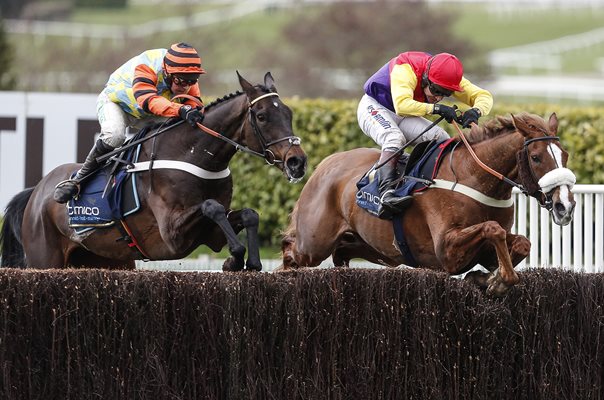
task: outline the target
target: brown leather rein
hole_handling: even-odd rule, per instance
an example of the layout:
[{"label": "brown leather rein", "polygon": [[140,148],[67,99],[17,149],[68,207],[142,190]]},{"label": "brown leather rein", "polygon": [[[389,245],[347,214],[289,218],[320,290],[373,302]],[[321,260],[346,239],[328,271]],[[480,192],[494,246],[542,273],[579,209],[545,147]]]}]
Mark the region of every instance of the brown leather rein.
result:
[{"label": "brown leather rein", "polygon": [[[498,178],[498,179],[518,188],[523,194],[533,197],[538,201],[540,205],[548,210],[551,210],[552,206],[551,198],[541,190],[531,193],[525,188],[526,184],[522,185],[510,179],[486,165],[485,163],[480,160],[474,151],[462,130],[459,127],[455,120],[452,123],[456,129],[464,144],[473,158],[480,167],[490,174]],[[542,138],[538,138],[526,140],[524,144],[525,150],[529,143],[540,140],[560,140],[556,137],[545,136]],[[535,180],[534,173],[532,173],[532,169],[529,164],[528,166]]]},{"label": "brown leather rein", "polygon": [[[206,133],[230,144],[240,151],[263,158],[270,166],[276,163],[283,163],[285,160],[277,160],[273,152],[267,148],[282,141],[288,140],[290,144],[290,147],[296,145],[300,146],[301,140],[298,136],[288,136],[269,142],[266,141],[252,117],[253,112],[252,107],[256,102],[264,98],[271,96],[279,97],[279,94],[275,92],[270,92],[260,96],[249,102],[248,108],[250,112],[250,119],[254,133],[260,142],[263,148],[263,153],[257,152],[230,139],[216,131],[200,123],[197,123],[197,127]],[[204,106],[200,99],[187,94],[182,94],[172,97],[172,100],[181,98],[193,101],[196,104],[200,107],[204,107]]]}]

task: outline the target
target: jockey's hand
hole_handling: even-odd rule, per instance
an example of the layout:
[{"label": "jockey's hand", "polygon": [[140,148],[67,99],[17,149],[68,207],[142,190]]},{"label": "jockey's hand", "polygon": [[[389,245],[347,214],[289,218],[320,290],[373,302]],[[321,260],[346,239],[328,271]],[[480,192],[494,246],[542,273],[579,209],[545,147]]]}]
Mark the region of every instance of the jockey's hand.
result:
[{"label": "jockey's hand", "polygon": [[472,108],[463,113],[463,114],[461,118],[461,123],[463,128],[469,128],[472,123],[478,123],[478,119],[480,118],[481,114],[480,110],[479,110],[475,108]]},{"label": "jockey's hand", "polygon": [[443,116],[448,123],[450,123],[455,120],[456,120],[457,116],[456,109],[452,107],[442,104],[435,104],[434,107],[433,114],[435,114]]},{"label": "jockey's hand", "polygon": [[179,115],[181,119],[185,120],[193,127],[197,127],[197,123],[201,123],[204,118],[204,114],[200,112],[199,108],[194,108],[189,105],[183,105],[179,110]]}]

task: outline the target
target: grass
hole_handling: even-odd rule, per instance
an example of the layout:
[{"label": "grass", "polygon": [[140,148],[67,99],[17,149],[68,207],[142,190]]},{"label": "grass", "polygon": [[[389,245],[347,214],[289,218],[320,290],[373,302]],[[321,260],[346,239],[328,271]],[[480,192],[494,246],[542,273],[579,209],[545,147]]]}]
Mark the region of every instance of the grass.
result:
[{"label": "grass", "polygon": [[[554,39],[565,36],[577,34],[600,28],[604,19],[604,8],[556,9],[515,11],[509,14],[499,14],[488,11],[487,6],[478,6],[473,3],[455,7],[459,15],[453,29],[458,36],[472,41],[484,52]],[[597,59],[604,56],[604,43],[583,49],[562,54],[562,73],[578,73],[595,72]]]}]

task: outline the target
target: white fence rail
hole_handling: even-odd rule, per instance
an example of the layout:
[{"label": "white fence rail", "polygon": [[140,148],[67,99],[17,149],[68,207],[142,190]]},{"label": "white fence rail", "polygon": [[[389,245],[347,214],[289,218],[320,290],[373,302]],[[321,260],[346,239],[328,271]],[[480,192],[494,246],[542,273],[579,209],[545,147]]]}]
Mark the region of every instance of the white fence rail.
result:
[{"label": "white fence rail", "polygon": [[551,216],[546,210],[540,208],[536,200],[518,193],[514,193],[516,208],[515,223],[511,232],[526,236],[532,242],[531,253],[518,267],[559,267],[573,270],[577,272],[604,272],[604,185],[577,185],[572,189],[576,203],[573,221],[565,227],[561,227],[553,223]]}]

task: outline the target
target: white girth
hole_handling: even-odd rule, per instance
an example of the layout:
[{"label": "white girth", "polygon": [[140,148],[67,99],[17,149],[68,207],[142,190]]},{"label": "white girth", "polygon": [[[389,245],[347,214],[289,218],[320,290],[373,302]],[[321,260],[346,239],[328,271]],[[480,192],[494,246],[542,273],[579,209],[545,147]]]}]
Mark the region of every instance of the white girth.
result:
[{"label": "white girth", "polygon": [[[170,160],[155,160],[152,165],[152,169],[174,169],[184,171],[203,179],[212,180],[222,179],[228,177],[231,171],[227,168],[221,171],[213,172],[215,171],[209,171],[192,164],[180,161]],[[133,167],[128,167],[126,170],[127,173],[149,171],[150,161],[146,161],[144,162],[138,162],[133,164]]]},{"label": "white girth", "polygon": [[499,208],[506,208],[514,206],[513,200],[511,197],[507,199],[495,199],[484,194],[472,188],[462,184],[440,179],[434,179],[434,184],[430,185],[429,188],[437,188],[449,190],[463,194],[487,206]]}]

